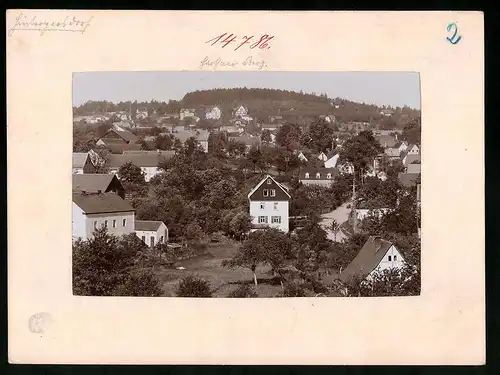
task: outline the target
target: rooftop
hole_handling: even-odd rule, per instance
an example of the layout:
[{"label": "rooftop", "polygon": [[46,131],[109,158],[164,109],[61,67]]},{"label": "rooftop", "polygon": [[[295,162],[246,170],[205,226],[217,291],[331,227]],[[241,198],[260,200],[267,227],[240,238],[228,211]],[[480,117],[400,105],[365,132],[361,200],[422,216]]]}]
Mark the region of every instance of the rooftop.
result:
[{"label": "rooftop", "polygon": [[78,153],[74,152],[73,155],[72,160],[73,168],[83,168],[88,157],[89,157],[88,153]]},{"label": "rooftop", "polygon": [[142,231],[157,231],[163,223],[162,221],[153,221],[135,220],[135,230]]},{"label": "rooftop", "polygon": [[73,192],[73,202],[87,214],[107,213],[122,212],[133,212],[134,208],[130,204],[115,193],[95,193],[77,192]]},{"label": "rooftop", "polygon": [[73,192],[80,192],[85,191],[89,193],[95,193],[99,191],[105,192],[109,186],[112,180],[118,178],[113,174],[95,174],[76,174],[72,175],[73,180],[72,186]]}]

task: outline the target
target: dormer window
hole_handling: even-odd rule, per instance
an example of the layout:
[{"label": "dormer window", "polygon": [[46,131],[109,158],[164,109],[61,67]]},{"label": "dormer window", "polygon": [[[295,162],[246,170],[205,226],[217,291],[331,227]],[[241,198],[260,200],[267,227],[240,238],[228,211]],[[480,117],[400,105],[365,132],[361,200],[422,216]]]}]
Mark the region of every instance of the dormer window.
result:
[{"label": "dormer window", "polygon": [[272,182],[272,180],[271,179],[267,179],[267,184],[271,184]]},{"label": "dormer window", "polygon": [[269,190],[268,189],[264,189],[263,191],[263,195],[264,197],[268,197],[269,193]]},{"label": "dormer window", "polygon": [[316,173],[316,177],[318,180],[321,176],[321,175],[318,171],[318,173]]},{"label": "dormer window", "polygon": [[327,179],[331,179],[331,173],[328,173],[327,175]]},{"label": "dormer window", "polygon": [[305,173],[305,178],[308,179],[309,177],[309,173]]}]

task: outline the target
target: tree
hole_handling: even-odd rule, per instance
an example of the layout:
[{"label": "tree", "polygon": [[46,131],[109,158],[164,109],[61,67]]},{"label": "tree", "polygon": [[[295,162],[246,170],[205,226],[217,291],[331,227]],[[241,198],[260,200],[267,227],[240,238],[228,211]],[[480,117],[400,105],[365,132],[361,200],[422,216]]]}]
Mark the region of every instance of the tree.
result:
[{"label": "tree", "polygon": [[309,146],[316,152],[326,152],[328,149],[333,150],[336,146],[334,142],[334,131],[332,126],[323,119],[314,122],[310,125],[308,133],[309,139]]},{"label": "tree", "polygon": [[261,137],[261,141],[264,143],[270,143],[272,142],[272,138],[271,133],[269,129],[266,129],[262,132]]},{"label": "tree", "polygon": [[252,147],[248,153],[247,158],[247,160],[253,165],[253,169],[255,173],[256,168],[258,165],[262,165],[262,153],[260,149],[256,147]]},{"label": "tree", "polygon": [[286,123],[280,127],[276,135],[276,141],[277,145],[288,149],[294,151],[300,148],[302,136],[302,130],[298,124]]},{"label": "tree", "polygon": [[127,162],[120,167],[118,171],[118,175],[119,175],[121,180],[131,183],[138,184],[143,184],[145,181],[145,173],[141,169],[141,168],[135,165],[131,162]]},{"label": "tree", "polygon": [[338,222],[334,219],[332,219],[332,221],[330,225],[330,229],[332,232],[334,236],[334,240],[336,241],[336,238],[337,232],[340,226]]},{"label": "tree", "polygon": [[212,297],[212,292],[210,286],[208,282],[196,276],[185,276],[179,283],[176,293],[178,297],[182,297],[205,298]]},{"label": "tree", "polygon": [[164,150],[171,150],[174,144],[174,136],[171,134],[159,134],[161,135],[157,135],[154,141],[154,147],[155,149]]},{"label": "tree", "polygon": [[150,270],[139,268],[136,263],[140,253],[146,250],[141,240],[134,234],[119,238],[109,235],[106,228],[102,227],[95,231],[92,238],[86,241],[78,240],[73,244],[73,290],[75,295],[100,296],[126,295],[131,296],[162,296],[162,291],[157,280]]},{"label": "tree", "polygon": [[292,152],[285,149],[276,149],[274,160],[274,165],[275,163],[277,169],[280,173],[284,172],[285,174],[289,172],[298,169],[301,164],[300,159]]},{"label": "tree", "polygon": [[253,298],[257,297],[257,294],[252,287],[247,284],[243,284],[233,291],[228,294],[229,299],[230,298]]}]

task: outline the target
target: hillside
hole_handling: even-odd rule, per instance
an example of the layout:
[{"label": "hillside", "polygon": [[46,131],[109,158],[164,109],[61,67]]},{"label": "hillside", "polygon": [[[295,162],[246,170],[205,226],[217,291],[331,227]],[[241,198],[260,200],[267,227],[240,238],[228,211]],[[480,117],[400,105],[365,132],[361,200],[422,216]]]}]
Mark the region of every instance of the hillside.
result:
[{"label": "hillside", "polygon": [[370,122],[386,128],[401,128],[411,119],[420,116],[420,112],[407,107],[399,108],[390,108],[395,113],[390,117],[383,116],[380,112],[390,107],[384,107],[351,101],[341,98],[328,98],[326,94],[313,94],[273,89],[251,88],[233,88],[229,89],[223,89],[201,90],[188,93],[179,101],[160,102],[156,101],[146,102],[126,102],[114,103],[103,101],[92,101],[73,108],[75,116],[94,114],[116,111],[134,111],[140,109],[147,109],[152,114],[155,110],[158,115],[176,112],[183,108],[194,108],[201,118],[205,110],[213,106],[219,106],[223,113],[223,119],[230,119],[233,109],[237,106],[242,105],[248,108],[249,112],[256,120],[264,122],[268,121],[269,116],[280,115],[287,121],[302,123],[306,123],[321,115],[335,115],[338,121],[342,123],[355,121]]}]

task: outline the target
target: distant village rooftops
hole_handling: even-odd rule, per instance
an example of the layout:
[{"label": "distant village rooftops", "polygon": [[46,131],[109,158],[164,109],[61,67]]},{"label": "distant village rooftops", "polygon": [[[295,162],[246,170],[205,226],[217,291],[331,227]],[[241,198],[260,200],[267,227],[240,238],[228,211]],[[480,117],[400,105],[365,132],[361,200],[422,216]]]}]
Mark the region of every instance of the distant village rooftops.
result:
[{"label": "distant village rooftops", "polygon": [[108,159],[107,164],[110,168],[118,168],[130,161],[134,165],[141,167],[157,167],[159,162],[163,159],[169,159],[175,155],[175,151],[126,151],[122,154],[113,154],[109,155]]}]

